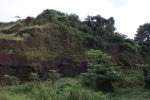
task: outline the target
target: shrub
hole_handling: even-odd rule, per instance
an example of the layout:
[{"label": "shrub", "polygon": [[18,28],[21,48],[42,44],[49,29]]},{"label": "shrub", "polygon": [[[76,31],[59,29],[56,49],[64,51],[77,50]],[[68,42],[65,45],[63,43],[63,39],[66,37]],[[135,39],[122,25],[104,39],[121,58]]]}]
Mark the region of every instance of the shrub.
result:
[{"label": "shrub", "polygon": [[5,75],[4,77],[8,79],[9,80],[11,85],[19,85],[20,82],[18,78],[14,76]]},{"label": "shrub", "polygon": [[88,58],[89,63],[94,63],[99,64],[97,63],[102,64],[109,64],[109,65],[114,63],[111,57],[112,56],[110,56],[106,53],[105,53],[100,50],[97,50],[91,49],[87,51],[86,50],[86,55]]},{"label": "shrub", "polygon": [[142,65],[144,73],[145,82],[145,86],[144,87],[148,89],[150,89],[150,65],[148,64],[144,64],[146,65]]},{"label": "shrub", "polygon": [[114,88],[112,83],[117,81],[121,79],[121,74],[115,65],[112,61],[110,56],[107,55],[109,54],[104,53],[99,50],[91,50],[87,52],[87,54],[90,59],[90,61],[92,60],[94,61],[90,62],[89,67],[87,71],[87,72],[81,74],[80,79],[81,79],[81,83],[89,87],[90,87],[95,90],[96,90],[113,91],[114,89]]},{"label": "shrub", "polygon": [[39,81],[40,81],[40,79],[38,73],[31,73],[29,76],[31,80],[36,82]]},{"label": "shrub", "polygon": [[50,79],[53,85],[60,77],[60,74],[56,72],[58,71],[54,70],[49,70],[49,81]]}]

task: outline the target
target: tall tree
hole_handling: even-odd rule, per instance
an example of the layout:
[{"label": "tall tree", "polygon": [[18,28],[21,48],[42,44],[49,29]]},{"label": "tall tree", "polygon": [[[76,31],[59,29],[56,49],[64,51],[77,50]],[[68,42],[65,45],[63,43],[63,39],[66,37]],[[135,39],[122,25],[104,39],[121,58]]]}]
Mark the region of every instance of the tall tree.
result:
[{"label": "tall tree", "polygon": [[140,26],[139,27],[137,30],[137,34],[135,36],[135,40],[141,47],[141,53],[143,56],[146,62],[149,63],[150,61],[149,56],[150,58],[150,23],[146,23]]},{"label": "tall tree", "polygon": [[143,45],[150,46],[150,23],[145,23],[145,24],[140,26],[137,31],[137,34],[135,36],[135,41],[136,41],[141,45]]}]

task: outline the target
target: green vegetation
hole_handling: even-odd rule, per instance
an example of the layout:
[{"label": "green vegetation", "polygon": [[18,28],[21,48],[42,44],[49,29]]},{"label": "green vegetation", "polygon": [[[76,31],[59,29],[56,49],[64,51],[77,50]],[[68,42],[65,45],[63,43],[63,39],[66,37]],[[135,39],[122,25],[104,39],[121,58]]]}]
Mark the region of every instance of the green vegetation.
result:
[{"label": "green vegetation", "polygon": [[14,86],[3,88],[3,92],[2,90],[0,93],[4,92],[2,93],[4,94],[0,96],[0,99],[3,100],[37,100],[104,100],[106,99],[106,95],[105,95],[101,92],[95,92],[82,87],[76,80],[72,79],[62,79],[53,84],[53,85],[48,82],[37,83],[37,84],[30,82],[32,83],[23,84],[25,85]]},{"label": "green vegetation", "polygon": [[68,14],[53,10],[46,9],[36,17],[27,17],[26,19],[22,19],[15,22],[5,23],[0,23],[0,93],[0,100],[149,100],[150,98],[150,35],[150,24],[148,23],[142,25],[137,29],[137,33],[134,40],[116,31],[115,26],[114,27],[115,21],[113,17],[106,19],[99,15],[93,16],[88,16],[82,22],[76,14]]},{"label": "green vegetation", "polygon": [[141,48],[141,52],[140,52],[145,59],[146,63],[149,63],[150,62],[149,58],[150,54],[150,24],[148,23],[143,24],[145,25],[140,25],[137,31],[137,33],[135,37],[135,41],[139,44]]},{"label": "green vegetation", "polygon": [[113,62],[111,61],[111,57],[104,53],[98,50],[89,50],[91,51],[87,51],[87,55],[90,61],[91,61],[89,65],[89,68],[86,73],[82,73],[81,76],[81,82],[87,86],[92,88],[93,89],[98,90],[109,91],[113,91],[114,89],[113,84],[112,86],[112,82],[119,81],[117,80],[121,79],[121,77],[120,72],[116,70],[117,68]]},{"label": "green vegetation", "polygon": [[148,64],[144,64],[139,66],[143,69],[144,77],[145,85],[144,86],[145,88],[150,89],[150,65]]},{"label": "green vegetation", "polygon": [[[135,88],[127,87],[129,88],[119,88],[118,87],[117,92],[103,93],[99,91],[94,91],[84,87],[75,79],[69,79],[63,78],[56,82],[52,85],[51,83],[47,82],[39,82],[35,84],[34,82],[27,83],[22,85],[6,87],[0,89],[0,100],[128,100],[149,100],[149,95],[150,97],[149,91],[140,86]],[[131,83],[133,79],[134,80],[133,78],[131,81]]]}]

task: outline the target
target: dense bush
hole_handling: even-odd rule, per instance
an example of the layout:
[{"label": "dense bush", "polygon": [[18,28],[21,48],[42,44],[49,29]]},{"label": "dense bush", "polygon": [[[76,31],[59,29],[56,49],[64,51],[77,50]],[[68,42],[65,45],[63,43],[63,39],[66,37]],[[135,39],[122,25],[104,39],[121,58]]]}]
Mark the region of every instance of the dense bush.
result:
[{"label": "dense bush", "polygon": [[143,70],[143,74],[145,85],[143,86],[147,89],[150,89],[150,65],[148,64],[137,64],[137,66],[138,68]]},{"label": "dense bush", "polygon": [[109,56],[105,53],[104,53],[99,50],[89,50],[88,52],[87,50],[87,55],[89,59],[90,62],[89,67],[87,71],[87,72],[81,74],[80,79],[81,79],[81,83],[82,83],[87,86],[92,88],[93,89],[97,90],[112,91],[114,90],[113,84],[112,83],[121,79],[121,75],[119,71],[117,70],[117,66],[115,66],[115,65],[112,61],[110,56]]},{"label": "dense bush", "polygon": [[145,83],[145,88],[150,89],[150,65],[148,64],[146,65],[142,65],[144,73]]}]

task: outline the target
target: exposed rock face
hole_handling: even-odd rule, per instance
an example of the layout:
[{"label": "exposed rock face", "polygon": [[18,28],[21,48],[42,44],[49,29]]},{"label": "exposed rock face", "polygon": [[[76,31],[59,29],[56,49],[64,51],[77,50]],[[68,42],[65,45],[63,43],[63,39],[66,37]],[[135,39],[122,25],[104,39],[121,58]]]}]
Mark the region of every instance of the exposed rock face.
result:
[{"label": "exposed rock face", "polygon": [[4,75],[9,75],[18,77],[22,82],[29,81],[30,81],[29,74],[30,76],[30,74],[35,72],[39,74],[40,78],[43,80],[47,79],[48,73],[48,72],[50,69],[57,70],[62,76],[63,77],[74,77],[78,75],[82,72],[85,72],[87,68],[86,64],[85,62],[81,63],[74,62],[73,59],[59,58],[53,61],[47,62],[37,62],[43,67],[38,66],[38,65],[36,66],[32,64],[34,62],[28,62],[20,63],[18,60],[17,64],[14,64],[14,61],[10,58],[7,56],[2,56],[6,59],[3,59],[1,63],[1,60],[0,62],[2,65],[0,67],[0,84],[3,85],[7,84],[7,80],[4,77]]},{"label": "exposed rock face", "polygon": [[[29,81],[30,81],[29,75],[32,73],[38,73],[41,79],[44,80],[47,78],[49,70],[52,69],[57,70],[61,75],[62,73],[62,77],[68,76],[70,77],[74,77],[85,71],[87,66],[86,67],[86,62],[77,62],[74,57],[70,56],[76,50],[80,51],[78,49],[76,41],[70,34],[65,32],[66,31],[59,30],[56,32],[48,28],[38,28],[36,27],[22,30],[18,30],[20,29],[14,31],[14,27],[18,27],[16,26],[13,27],[8,30],[10,30],[14,32],[18,31],[16,35],[23,36],[24,34],[28,34],[29,36],[26,40],[22,41],[8,40],[3,40],[5,39],[0,40],[0,84],[4,85],[8,83],[6,79],[5,80],[4,75],[8,74],[9,75],[18,77],[22,82]],[[56,56],[52,58],[45,61],[42,61],[35,58],[36,59],[28,59],[27,56],[24,53],[29,51],[25,49],[39,48],[44,46],[42,45],[47,45],[46,49],[47,49],[51,52],[55,52],[56,49],[60,50],[59,51]]]},{"label": "exposed rock face", "polygon": [[25,43],[23,41],[9,40],[1,39],[0,42],[0,49],[1,51],[5,49],[11,50],[14,49],[23,49],[25,47]]},{"label": "exposed rock face", "polygon": [[39,28],[33,28],[29,29],[25,29],[18,32],[17,31],[17,35],[23,36],[21,35],[25,34],[28,34],[32,36],[36,36],[36,34],[41,33],[42,33],[42,30]]},{"label": "exposed rock face", "polygon": [[60,74],[61,72],[62,76],[65,76],[70,77],[68,76],[73,77],[74,77],[80,74],[81,73],[86,71],[87,67],[87,63],[85,62],[79,63],[73,60],[75,59],[72,58],[61,57],[57,58],[53,61],[51,65],[52,67],[57,69]]},{"label": "exposed rock face", "polygon": [[75,58],[68,56],[72,54],[63,55],[59,55],[52,59],[53,60],[45,61],[29,61],[21,52],[25,47],[26,46],[24,42],[17,41],[11,40],[0,40],[0,46],[1,50],[0,55],[0,85],[4,85],[9,83],[9,81],[3,76],[6,75],[15,76],[19,78],[22,82],[29,81],[30,81],[29,75],[34,72],[38,73],[41,79],[44,80],[46,79],[48,75],[48,71],[51,69],[57,70],[61,75],[62,73],[62,77],[68,76],[70,77],[74,77],[85,71],[87,67],[86,66],[86,62],[80,62],[80,63],[75,61]]},{"label": "exposed rock face", "polygon": [[111,55],[115,61],[116,61],[117,65],[122,66],[122,68],[125,68],[132,69],[136,68],[136,64],[142,64],[143,63],[143,59],[142,56],[138,55],[134,56],[130,54],[125,54],[121,53],[123,54],[119,53],[115,53],[111,52]]},{"label": "exposed rock face", "polygon": [[0,53],[0,65],[12,65],[13,63],[10,57],[8,57],[10,56],[3,53]]}]

